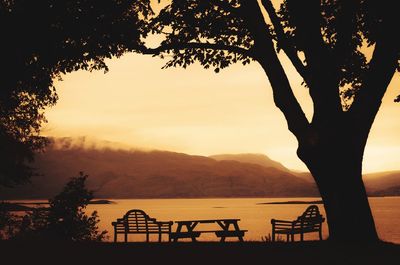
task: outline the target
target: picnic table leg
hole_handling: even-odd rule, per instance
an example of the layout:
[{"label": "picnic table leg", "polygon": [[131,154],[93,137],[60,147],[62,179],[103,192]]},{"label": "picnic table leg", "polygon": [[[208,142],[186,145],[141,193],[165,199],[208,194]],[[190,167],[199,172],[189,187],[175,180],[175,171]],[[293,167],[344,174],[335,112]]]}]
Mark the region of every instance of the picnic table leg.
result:
[{"label": "picnic table leg", "polygon": [[[234,227],[238,234],[238,238],[240,242],[243,242],[243,238],[240,233],[240,229],[236,220],[233,224],[234,224]],[[228,230],[229,225],[228,223],[227,228]]]},{"label": "picnic table leg", "polygon": [[[223,230],[224,231],[228,231],[229,229],[229,227],[230,223],[217,222]],[[226,237],[225,236],[221,236],[220,242],[225,242]]]},{"label": "picnic table leg", "polygon": [[291,241],[294,242],[294,234],[292,232],[291,237]]},{"label": "picnic table leg", "polygon": [[287,234],[287,240],[285,241],[289,242],[289,234]]},{"label": "picnic table leg", "polygon": [[194,224],[190,224],[188,223],[186,224],[188,232],[192,233],[192,237],[190,238],[192,238],[192,242],[197,242],[197,240],[195,236],[193,235],[193,231],[195,227],[197,224],[197,222],[192,223]]}]

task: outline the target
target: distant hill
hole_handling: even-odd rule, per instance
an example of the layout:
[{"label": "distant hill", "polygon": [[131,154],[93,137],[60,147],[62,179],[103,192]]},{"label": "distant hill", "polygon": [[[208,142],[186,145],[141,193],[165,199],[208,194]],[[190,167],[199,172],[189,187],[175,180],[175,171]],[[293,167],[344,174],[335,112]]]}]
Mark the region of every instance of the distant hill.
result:
[{"label": "distant hill", "polygon": [[0,199],[35,198],[48,198],[59,192],[70,177],[78,175],[79,170],[89,174],[88,186],[95,191],[96,197],[103,198],[182,198],[227,197],[286,197],[319,196],[314,184],[297,177],[290,173],[273,167],[264,167],[260,165],[229,160],[218,161],[212,158],[164,151],[155,151],[149,152],[137,151],[84,149],[76,147],[51,148],[42,154],[37,154],[36,161],[34,165],[43,175],[32,178],[33,183],[12,189],[0,188]]},{"label": "distant hill", "polygon": [[271,159],[267,156],[263,154],[255,154],[248,153],[244,154],[223,154],[210,156],[210,158],[212,158],[219,161],[223,160],[232,161],[239,161],[239,162],[255,164],[260,165],[264,167],[270,167],[275,168],[282,171],[292,173],[289,169],[285,167],[280,163]]},{"label": "distant hill", "polygon": [[[95,145],[83,138],[73,140],[66,138],[57,140],[53,145],[49,146],[47,151],[36,155],[36,162],[32,165],[42,174],[32,178],[31,183],[11,189],[0,188],[0,199],[41,199],[50,198],[60,191],[68,179],[82,171],[89,175],[88,184],[89,188],[95,191],[95,196],[99,198],[199,198],[222,197],[309,197],[320,196],[310,173],[304,172],[294,172],[263,154],[226,154],[207,157],[164,151],[132,151],[111,149],[112,143]],[[400,171],[365,174],[364,180],[368,194],[372,196],[400,196]],[[98,148],[103,145],[103,149]]]},{"label": "distant hill", "polygon": [[367,191],[370,195],[379,196],[400,196],[400,171],[390,171],[386,172],[382,172],[369,174],[366,174],[363,178]]},{"label": "distant hill", "polygon": [[[390,171],[386,172],[382,172],[366,174],[363,175],[363,181],[365,185],[367,192],[369,196],[400,196],[400,171]],[[310,182],[314,182],[312,175],[308,172],[300,172],[302,173],[295,172],[291,172],[295,176]]]}]

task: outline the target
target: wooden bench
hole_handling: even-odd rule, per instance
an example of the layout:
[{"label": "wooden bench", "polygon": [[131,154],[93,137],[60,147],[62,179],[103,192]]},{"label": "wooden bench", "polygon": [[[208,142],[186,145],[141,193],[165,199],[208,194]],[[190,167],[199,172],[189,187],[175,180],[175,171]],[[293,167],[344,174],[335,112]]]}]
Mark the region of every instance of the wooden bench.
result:
[{"label": "wooden bench", "polygon": [[155,218],[150,218],[143,210],[134,209],[127,212],[122,218],[118,218],[115,222],[111,222],[114,228],[114,242],[117,242],[117,234],[124,234],[124,241],[127,242],[128,238],[128,234],[146,234],[146,242],[149,242],[149,234],[157,234],[159,235],[158,239],[161,243],[162,234],[168,234],[168,241],[172,240],[171,239],[170,235],[173,222],[172,221],[164,222],[157,221]]},{"label": "wooden bench", "polygon": [[306,209],[304,213],[295,220],[292,221],[271,219],[272,229],[272,240],[274,243],[276,234],[286,234],[286,240],[289,241],[289,235],[292,242],[295,234],[300,234],[300,240],[303,241],[304,239],[304,233],[319,232],[319,239],[322,240],[322,224],[326,218],[323,218],[319,211],[318,206],[312,205]]}]

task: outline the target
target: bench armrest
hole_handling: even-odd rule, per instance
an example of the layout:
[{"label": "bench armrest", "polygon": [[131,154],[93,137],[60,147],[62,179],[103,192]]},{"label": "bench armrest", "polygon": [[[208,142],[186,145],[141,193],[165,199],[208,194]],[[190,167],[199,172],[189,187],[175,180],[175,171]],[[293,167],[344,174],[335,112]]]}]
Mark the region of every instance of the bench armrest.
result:
[{"label": "bench armrest", "polygon": [[113,227],[114,226],[119,224],[123,224],[124,222],[124,218],[118,218],[116,221],[112,222]]}]

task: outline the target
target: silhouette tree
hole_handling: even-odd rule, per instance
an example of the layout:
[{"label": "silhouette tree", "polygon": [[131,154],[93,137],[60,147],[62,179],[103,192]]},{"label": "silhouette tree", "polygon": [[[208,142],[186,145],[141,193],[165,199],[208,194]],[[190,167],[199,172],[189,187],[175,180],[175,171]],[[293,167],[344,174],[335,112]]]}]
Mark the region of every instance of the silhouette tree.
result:
[{"label": "silhouette tree", "polygon": [[61,79],[62,74],[80,70],[108,70],[104,60],[113,56],[119,57],[123,52],[131,50],[142,43],[140,39],[141,35],[145,35],[143,19],[152,13],[148,0],[135,1],[107,0],[102,1],[90,0],[67,0],[63,1],[51,0],[32,1],[28,0],[0,0],[0,25],[2,60],[0,66],[1,73],[0,78],[0,185],[9,186],[29,180],[30,176],[34,173],[27,163],[33,159],[33,152],[42,149],[46,143],[46,139],[39,135],[41,124],[46,121],[43,112],[45,108],[54,105],[57,100],[57,95],[52,80]]},{"label": "silhouette tree", "polygon": [[[378,240],[377,234],[362,179],[362,159],[369,132],[388,85],[399,66],[400,41],[396,34],[400,16],[395,8],[377,1],[369,0],[348,1],[344,0],[284,0],[279,9],[269,0],[189,0],[183,1],[173,0],[148,23],[151,32],[165,37],[156,48],[140,47],[140,52],[171,58],[164,67],[187,66],[197,61],[205,68],[214,68],[215,73],[237,61],[246,64],[253,60],[259,63],[264,70],[272,87],[275,104],[285,116],[289,129],[298,140],[297,156],[307,165],[315,180],[325,205],[331,240],[342,241],[346,240],[373,241]],[[293,92],[286,73],[278,56],[279,51],[284,52],[303,79],[313,102],[314,112],[311,122],[307,119]],[[369,50],[373,50],[372,57],[367,56]]]}]

